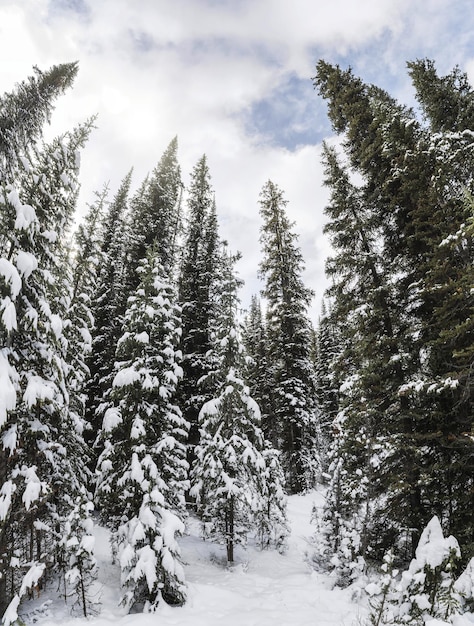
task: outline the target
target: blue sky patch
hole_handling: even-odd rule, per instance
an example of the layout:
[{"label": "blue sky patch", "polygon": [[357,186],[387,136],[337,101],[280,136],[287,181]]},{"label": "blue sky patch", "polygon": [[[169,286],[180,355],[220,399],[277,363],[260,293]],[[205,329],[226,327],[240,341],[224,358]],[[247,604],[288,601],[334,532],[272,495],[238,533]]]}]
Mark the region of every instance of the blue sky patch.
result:
[{"label": "blue sky patch", "polygon": [[330,134],[330,127],[326,114],[325,104],[314,89],[310,78],[306,79],[299,78],[296,74],[290,74],[283,83],[279,84],[268,96],[254,103],[244,116],[244,122],[247,133],[259,135],[262,139],[270,144],[293,150],[302,145],[314,145]]},{"label": "blue sky patch", "polygon": [[49,11],[52,13],[69,12],[78,14],[83,16],[88,15],[90,10],[85,0],[50,0],[49,7]]}]

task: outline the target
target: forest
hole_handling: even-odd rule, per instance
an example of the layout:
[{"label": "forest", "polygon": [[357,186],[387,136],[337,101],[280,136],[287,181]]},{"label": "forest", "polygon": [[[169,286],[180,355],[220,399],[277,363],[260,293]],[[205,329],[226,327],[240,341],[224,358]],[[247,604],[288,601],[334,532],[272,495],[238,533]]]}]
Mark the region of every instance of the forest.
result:
[{"label": "forest", "polygon": [[181,607],[187,599],[186,568],[179,549],[189,515],[199,518],[203,537],[225,544],[227,563],[234,562],[234,550],[253,533],[260,548],[283,551],[288,530],[286,496],[325,488],[324,514],[313,515],[318,538],[312,547],[312,568],[331,571],[342,588],[368,570],[380,572],[380,584],[372,589],[370,624],[425,624],[427,616],[448,621],[474,609],[474,91],[460,69],[439,77],[434,61],[424,59],[406,64],[418,101],[412,109],[341,67],[319,60],[313,83],[318,96],[324,99],[337,142],[324,144],[325,183],[330,193],[325,227],[333,251],[325,266],[330,283],[317,321],[308,316],[314,293],[303,281],[304,261],[283,189],[269,179],[254,202],[261,219],[259,272],[264,288],[243,312],[239,299],[240,279],[235,267],[240,255],[219,234],[218,206],[205,153],[197,162],[184,189],[175,136],[145,180],[133,191],[131,169],[115,191],[104,185],[85,210],[78,205],[81,153],[96,122],[93,117],[47,144],[43,135],[58,98],[72,87],[79,66],[75,63],[38,70],[0,98],[0,611],[6,626],[17,623],[19,607],[33,589],[53,579],[84,617],[94,609],[90,588],[97,574],[92,537],[95,524],[108,528],[121,574],[122,604],[130,611],[154,612],[160,603]]}]

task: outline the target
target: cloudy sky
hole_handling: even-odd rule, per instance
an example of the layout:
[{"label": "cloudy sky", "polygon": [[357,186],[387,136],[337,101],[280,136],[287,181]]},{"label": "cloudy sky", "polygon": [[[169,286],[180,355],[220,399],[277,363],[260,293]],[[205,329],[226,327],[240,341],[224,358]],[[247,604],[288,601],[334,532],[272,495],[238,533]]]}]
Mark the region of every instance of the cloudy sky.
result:
[{"label": "cloudy sky", "polygon": [[80,211],[93,199],[93,193],[109,180],[112,193],[133,165],[135,188],[154,167],[170,141],[177,134],[185,184],[194,165],[203,153],[207,155],[220,218],[221,236],[244,255],[238,270],[246,282],[242,301],[247,305],[249,294],[259,290],[256,272],[260,256],[258,198],[262,185],[270,179],[285,191],[289,216],[294,221],[306,263],[305,281],[316,293],[312,316],[317,317],[324,285],[324,261],[330,248],[322,232],[326,192],[321,183],[320,144],[332,135],[324,103],[314,90],[311,81],[318,58],[352,67],[365,81],[378,84],[405,103],[413,104],[413,94],[405,69],[407,60],[426,57],[434,59],[440,72],[447,73],[457,64],[474,80],[474,11],[471,0],[177,0],[0,0],[0,93],[11,90],[15,83],[31,75],[33,64],[44,70],[57,63],[79,60],[80,72],[73,89],[58,102],[52,128],[56,134],[97,113],[97,127],[83,153]]}]

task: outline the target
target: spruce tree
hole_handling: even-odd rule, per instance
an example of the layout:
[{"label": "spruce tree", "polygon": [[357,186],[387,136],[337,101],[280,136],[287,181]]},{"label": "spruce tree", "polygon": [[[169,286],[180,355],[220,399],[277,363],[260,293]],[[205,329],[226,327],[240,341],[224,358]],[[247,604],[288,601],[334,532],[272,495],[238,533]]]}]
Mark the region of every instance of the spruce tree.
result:
[{"label": "spruce tree", "polygon": [[155,241],[166,242],[166,246],[161,249],[161,261],[166,270],[170,271],[174,270],[177,260],[179,239],[182,227],[181,204],[183,189],[180,168],[177,158],[178,141],[175,137],[166,149],[154,170],[143,182],[141,186],[130,202],[130,211],[128,219],[128,230],[126,252],[127,290],[132,293],[140,281],[140,277],[136,272],[137,265],[145,258]]},{"label": "spruce tree", "polygon": [[2,389],[7,390],[2,405],[2,435],[3,445],[0,461],[1,487],[0,568],[0,609],[7,624],[15,621],[18,605],[27,586],[48,570],[58,572],[68,567],[61,557],[61,539],[76,498],[88,499],[83,481],[85,446],[69,406],[67,342],[64,330],[69,286],[64,268],[66,253],[64,246],[72,220],[78,189],[79,150],[83,147],[91,128],[91,121],[46,145],[41,145],[41,127],[51,111],[53,99],[71,83],[77,66],[64,65],[31,79],[0,100],[3,140],[8,137],[8,145],[3,152],[0,195],[0,251],[1,283]]},{"label": "spruce tree", "polygon": [[91,353],[87,363],[90,371],[90,377],[87,385],[86,418],[92,430],[87,434],[88,442],[94,444],[102,422],[104,408],[102,404],[104,393],[110,386],[117,342],[120,335],[127,298],[127,294],[124,288],[125,280],[125,229],[132,170],[124,178],[112,201],[104,209],[103,216],[99,223],[100,259],[96,283],[91,295],[91,311],[94,322]]},{"label": "spruce tree", "polygon": [[248,380],[251,394],[261,409],[261,427],[267,440],[275,446],[279,445],[276,433],[272,427],[273,404],[272,381],[268,372],[268,364],[271,360],[271,356],[267,354],[268,349],[266,328],[260,300],[257,296],[253,294],[249,310],[245,318],[242,336],[248,357],[246,369],[246,380]]},{"label": "spruce tree", "polygon": [[64,329],[67,340],[68,384],[70,391],[69,407],[71,412],[75,415],[76,427],[82,433],[92,428],[86,418],[87,387],[90,377],[88,362],[91,357],[94,327],[95,323],[92,311],[93,300],[97,287],[98,276],[103,258],[101,247],[101,226],[108,190],[106,186],[96,197],[96,201],[92,203],[87,214],[75,233],[73,249],[69,253],[68,264],[71,268],[71,286]]},{"label": "spruce tree", "polygon": [[307,310],[311,301],[312,292],[304,286],[302,279],[303,261],[300,249],[296,246],[296,237],[285,211],[287,202],[278,186],[269,180],[263,188],[260,197],[260,213],[262,218],[261,239],[263,259],[260,265],[260,274],[265,280],[264,294],[267,304],[267,335],[269,360],[268,367],[271,376],[274,399],[273,413],[268,424],[270,440],[278,442],[278,446],[282,451],[282,461],[285,473],[287,487],[290,492],[297,493],[314,486],[320,475],[322,447],[319,432],[319,414],[316,402],[314,367],[311,357],[311,327],[307,314]]},{"label": "spruce tree", "polygon": [[200,381],[207,375],[212,367],[207,355],[211,347],[212,324],[215,317],[215,292],[216,279],[219,266],[218,249],[218,230],[215,201],[205,154],[197,163],[192,173],[188,191],[187,210],[187,222],[179,271],[179,300],[183,310],[183,325],[182,344],[183,360],[182,365],[184,373],[179,393],[180,397],[180,405],[187,420],[190,424],[190,455],[192,459],[192,447],[199,441],[198,424],[198,415],[205,400],[210,397],[211,389],[205,390]]},{"label": "spruce tree", "polygon": [[182,604],[186,596],[183,571],[180,561],[176,536],[184,531],[184,493],[188,486],[185,442],[188,432],[188,426],[175,402],[177,384],[182,375],[178,347],[181,330],[181,312],[176,303],[176,295],[162,264],[156,247],[138,267],[141,280],[135,295],[130,296],[124,320],[123,333],[118,342],[114,379],[105,399],[107,404],[100,436],[103,448],[98,463],[96,501],[102,520],[113,532],[113,543],[122,570],[123,602],[128,608],[139,607],[145,611],[154,611],[162,598],[170,604]]},{"label": "spruce tree", "polygon": [[[341,388],[335,456],[344,483],[336,485],[353,503],[351,515],[364,517],[362,551],[370,544],[378,556],[392,545],[414,551],[424,525],[435,512],[445,520],[449,531],[460,537],[464,546],[472,540],[473,524],[461,514],[470,483],[469,470],[472,442],[467,435],[473,422],[469,415],[470,395],[452,368],[457,348],[445,341],[455,320],[447,314],[448,306],[462,329],[455,344],[468,346],[471,342],[465,323],[471,306],[469,293],[461,285],[470,261],[451,241],[468,217],[463,191],[471,187],[472,142],[459,125],[469,118],[472,96],[458,72],[440,79],[429,62],[408,64],[425,118],[422,123],[413,111],[399,104],[381,89],[365,84],[351,73],[321,61],[315,83],[329,106],[329,116],[336,131],[344,134],[343,148],[347,158],[344,167],[333,149],[326,148],[327,183],[332,189],[328,228],[336,253],[327,265],[334,284],[330,292],[335,306],[331,315],[341,334]],[[364,483],[368,486],[354,500],[352,487]]]},{"label": "spruce tree", "polygon": [[29,153],[38,140],[42,139],[44,126],[50,120],[54,105],[54,101],[71,86],[78,72],[78,64],[74,63],[55,65],[45,72],[35,67],[35,75],[18,84],[13,92],[2,94],[0,106],[0,183],[4,184],[12,177],[16,176],[24,158],[28,158]]},{"label": "spruce tree", "polygon": [[245,543],[253,524],[257,526],[258,539],[263,548],[273,544],[279,546],[283,544],[287,532],[285,498],[282,487],[282,475],[277,454],[265,440],[260,427],[260,411],[242,377],[245,370],[246,359],[237,319],[238,303],[237,290],[239,283],[233,271],[234,258],[224,248],[223,275],[216,329],[216,369],[213,375],[217,389],[216,397],[205,403],[199,415],[200,431],[200,440],[195,450],[196,458],[191,474],[191,495],[195,497],[202,522],[204,535],[225,541],[227,561],[234,562],[234,545]]},{"label": "spruce tree", "polygon": [[316,382],[316,395],[321,414],[321,421],[320,425],[322,434],[328,443],[332,439],[335,419],[337,414],[338,407],[339,383],[335,368],[340,349],[337,325],[331,320],[331,312],[327,308],[327,304],[323,301],[320,318],[316,332],[315,368]]}]

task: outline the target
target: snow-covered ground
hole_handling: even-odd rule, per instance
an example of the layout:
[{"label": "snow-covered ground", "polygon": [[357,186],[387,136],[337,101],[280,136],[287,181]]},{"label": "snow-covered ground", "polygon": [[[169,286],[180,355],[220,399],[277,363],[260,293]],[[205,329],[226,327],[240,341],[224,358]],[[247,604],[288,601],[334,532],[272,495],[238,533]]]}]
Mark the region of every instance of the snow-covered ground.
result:
[{"label": "snow-covered ground", "polygon": [[163,603],[156,614],[138,614],[126,615],[118,604],[120,596],[118,568],[111,563],[107,530],[96,528],[96,556],[99,562],[99,583],[101,595],[100,615],[86,619],[72,617],[62,601],[47,599],[48,590],[32,605],[24,607],[23,618],[26,622],[49,626],[60,624],[79,626],[146,626],[239,626],[357,626],[365,612],[363,608],[352,602],[350,590],[332,589],[332,582],[326,577],[313,571],[306,561],[306,554],[312,550],[309,541],[314,529],[310,523],[312,503],[321,504],[322,495],[315,493],[289,497],[288,511],[291,528],[287,551],[282,555],[275,551],[262,551],[250,545],[245,549],[237,548],[235,565],[230,569],[224,564],[225,552],[223,547],[200,539],[198,520],[190,519],[187,536],[182,538],[181,545],[189,591],[185,607],[169,607]]},{"label": "snow-covered ground", "polygon": [[[361,626],[367,623],[366,597],[358,602],[354,598],[357,585],[345,590],[334,588],[332,579],[313,570],[308,563],[307,555],[312,553],[310,541],[315,529],[310,522],[313,503],[319,508],[323,505],[323,495],[317,491],[306,495],[292,496],[288,499],[288,513],[291,530],[287,551],[283,555],[273,550],[261,551],[250,544],[246,549],[236,548],[236,564],[229,569],[225,562],[225,548],[200,538],[199,522],[191,517],[188,524],[187,535],[180,540],[188,585],[188,601],[184,607],[171,607],[163,603],[155,614],[127,614],[120,606],[119,566],[112,565],[108,531],[100,527],[95,528],[96,544],[95,552],[99,565],[99,575],[95,591],[101,598],[100,613],[87,619],[74,617],[54,587],[45,590],[40,598],[26,602],[19,614],[27,625],[51,626],[59,624],[68,626],[192,626]],[[453,618],[452,626],[474,626],[474,613]],[[435,619],[426,621],[426,626],[446,626],[445,622]],[[365,583],[360,580],[359,591]]]}]

